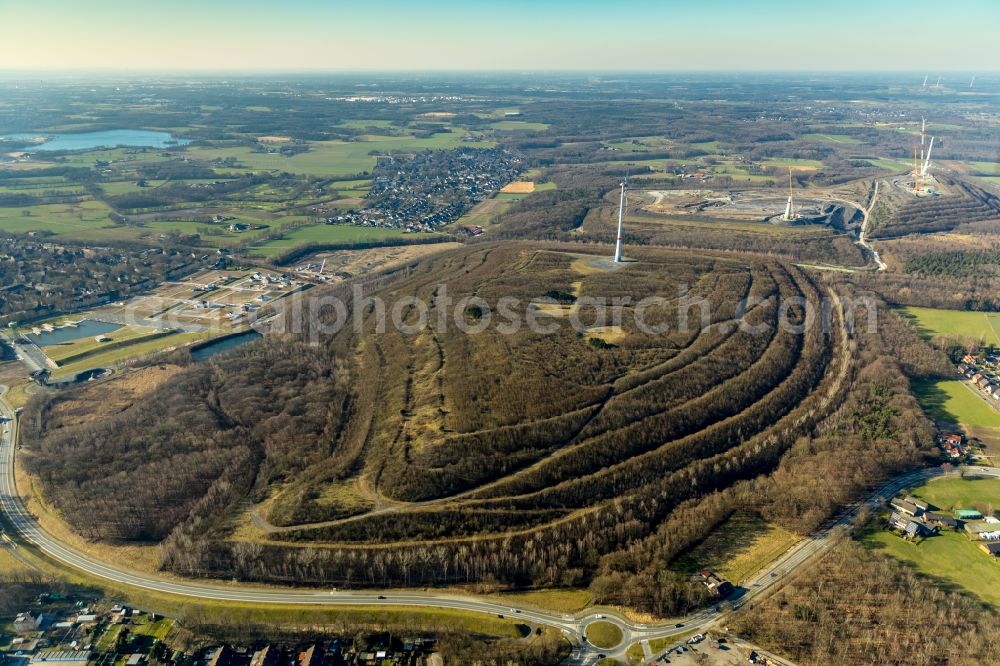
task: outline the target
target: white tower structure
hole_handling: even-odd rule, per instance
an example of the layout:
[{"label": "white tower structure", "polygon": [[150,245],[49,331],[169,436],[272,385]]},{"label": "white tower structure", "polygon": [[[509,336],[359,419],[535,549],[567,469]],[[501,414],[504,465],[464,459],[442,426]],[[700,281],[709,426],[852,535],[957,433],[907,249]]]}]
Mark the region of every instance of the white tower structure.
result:
[{"label": "white tower structure", "polygon": [[920,143],[920,161],[922,162],[924,158],[924,152],[926,132],[926,121],[923,116],[921,120]]},{"label": "white tower structure", "polygon": [[614,260],[615,263],[622,263],[622,235],[623,217],[626,200],[626,195],[627,175],[626,178],[621,184],[621,188],[619,212],[617,233],[616,246]]},{"label": "white tower structure", "polygon": [[783,221],[791,221],[793,214],[792,206],[793,208],[792,189],[792,174],[791,167],[789,167],[789,195],[787,200],[786,207],[783,217]]}]

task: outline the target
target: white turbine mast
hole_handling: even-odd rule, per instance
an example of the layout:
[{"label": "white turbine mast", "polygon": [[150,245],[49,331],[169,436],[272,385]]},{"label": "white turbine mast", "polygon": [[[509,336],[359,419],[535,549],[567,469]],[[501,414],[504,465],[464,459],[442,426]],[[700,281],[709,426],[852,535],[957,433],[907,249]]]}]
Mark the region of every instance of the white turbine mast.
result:
[{"label": "white turbine mast", "polygon": [[922,164],[924,157],[924,152],[926,132],[926,119],[922,116],[921,120],[920,141],[920,160]]},{"label": "white turbine mast", "polygon": [[790,221],[793,217],[793,208],[792,185],[792,170],[790,166],[788,169],[789,177],[789,194],[787,199],[786,208],[783,217],[783,221]]},{"label": "white turbine mast", "polygon": [[928,75],[925,75],[925,77],[923,81],[922,87],[925,88],[927,87],[928,79]]},{"label": "white turbine mast", "polygon": [[975,81],[976,77],[977,76],[973,75],[970,81],[969,87],[972,88]]},{"label": "white turbine mast", "polygon": [[621,184],[621,189],[618,222],[616,245],[614,260],[615,263],[622,263],[622,232],[624,211],[626,204],[626,193],[628,173]]}]

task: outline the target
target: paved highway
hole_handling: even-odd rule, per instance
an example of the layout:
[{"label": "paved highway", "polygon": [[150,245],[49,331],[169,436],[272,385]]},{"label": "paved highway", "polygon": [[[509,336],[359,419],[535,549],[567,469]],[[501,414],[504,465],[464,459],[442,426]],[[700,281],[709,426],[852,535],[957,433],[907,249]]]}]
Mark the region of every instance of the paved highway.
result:
[{"label": "paved highway", "polygon": [[[666,638],[690,631],[707,629],[719,620],[725,610],[714,607],[666,623],[646,625],[635,623],[616,613],[592,611],[573,615],[567,615],[527,608],[514,609],[491,599],[470,596],[391,590],[340,591],[261,588],[249,585],[225,585],[164,579],[97,560],[62,543],[46,532],[26,509],[15,489],[13,468],[18,432],[15,414],[0,395],[0,416],[10,419],[0,437],[0,507],[19,536],[52,558],[95,577],[146,590],[204,599],[267,604],[406,606],[436,609],[452,609],[498,615],[560,630],[574,646],[571,664],[595,664],[601,653],[621,657],[629,645],[642,640]],[[829,549],[852,524],[863,509],[873,509],[900,490],[943,473],[938,467],[910,472],[886,484],[867,499],[853,505],[782,555],[743,586],[727,605],[738,608],[760,595],[779,586],[792,571]],[[598,620],[610,622],[622,629],[624,640],[616,649],[598,650],[588,645],[584,636],[587,625]],[[1000,477],[1000,468],[977,468],[977,473]]]}]

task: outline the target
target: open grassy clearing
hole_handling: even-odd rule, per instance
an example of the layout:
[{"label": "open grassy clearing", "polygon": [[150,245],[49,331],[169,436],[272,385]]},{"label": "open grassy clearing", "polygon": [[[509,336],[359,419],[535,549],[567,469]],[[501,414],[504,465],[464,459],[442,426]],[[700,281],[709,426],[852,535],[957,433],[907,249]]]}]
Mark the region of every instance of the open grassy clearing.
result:
[{"label": "open grassy clearing", "polygon": [[47,345],[44,350],[46,356],[52,360],[60,363],[68,359],[73,360],[84,355],[91,355],[112,344],[119,344],[139,341],[152,335],[160,335],[160,330],[146,327],[129,326],[103,336],[107,341],[99,342],[93,337],[88,336],[83,338],[60,344]]},{"label": "open grassy clearing", "polygon": [[1000,162],[989,162],[967,161],[964,164],[968,164],[974,174],[988,176],[1000,176]]},{"label": "open grassy clearing", "polygon": [[130,625],[130,632],[134,635],[150,636],[157,640],[163,641],[174,627],[174,620],[170,619],[162,619],[154,622],[150,622],[148,616],[144,615],[140,620],[133,619]]},{"label": "open grassy clearing", "polygon": [[1000,313],[973,312],[908,306],[901,308],[902,313],[913,320],[920,334],[928,338],[936,336],[944,336],[979,339],[985,344],[1000,345]]},{"label": "open grassy clearing", "polygon": [[966,477],[951,477],[932,480],[920,487],[912,490],[911,494],[925,500],[942,510],[950,511],[960,508],[973,508],[977,505],[993,504],[994,510],[1000,509],[1000,479],[968,476]]},{"label": "open grassy clearing", "polygon": [[743,514],[736,514],[723,523],[696,547],[676,560],[671,566],[674,570],[690,573],[710,568],[737,585],[746,580],[791,547],[799,539],[793,534],[777,526],[769,524],[760,517]]},{"label": "open grassy clearing", "polygon": [[148,336],[138,339],[135,343],[103,351],[99,351],[80,359],[63,365],[52,373],[52,378],[56,380],[71,377],[88,369],[103,367],[116,367],[129,360],[143,357],[210,338],[213,334],[209,332],[178,332],[163,336],[159,336],[152,339]]},{"label": "open grassy clearing", "polygon": [[879,550],[908,564],[945,587],[960,589],[996,606],[1000,606],[1000,566],[963,534],[947,530],[936,536],[917,542],[910,542],[889,531],[873,526],[862,535],[861,540],[867,547]]},{"label": "open grassy clearing", "polygon": [[513,200],[502,199],[497,195],[478,204],[456,221],[452,226],[472,225],[479,226],[487,230],[494,217],[501,214],[507,210],[513,202]]},{"label": "open grassy clearing", "polygon": [[146,187],[141,187],[134,181],[120,181],[100,183],[98,185],[106,196],[115,196],[142,191],[160,186],[167,182],[166,180],[148,180]]},{"label": "open grassy clearing", "polygon": [[[282,238],[271,240],[250,249],[250,254],[254,256],[270,257],[290,248],[309,243],[325,244],[342,243],[347,244],[351,243],[417,236],[402,229],[346,225],[321,224],[301,227],[285,234]],[[427,237],[425,233],[418,237]]]},{"label": "open grassy clearing", "polygon": [[615,625],[611,623],[602,621],[597,621],[587,626],[585,633],[588,641],[595,647],[604,649],[608,648],[612,648],[620,644],[623,638],[622,631]]},{"label": "open grassy clearing", "polygon": [[526,605],[562,613],[573,613],[585,609],[590,606],[593,600],[593,594],[588,589],[546,589],[520,592],[509,592],[496,595],[502,602],[514,605]]},{"label": "open grassy clearing", "polygon": [[0,583],[16,580],[22,580],[26,577],[36,573],[36,570],[14,557],[12,552],[7,544],[0,544]]},{"label": "open grassy clearing", "polygon": [[[48,231],[60,234],[72,235],[78,232],[112,225],[108,216],[111,211],[104,202],[88,200],[79,203],[65,204],[48,204],[25,207],[0,207],[0,229],[9,233],[23,234],[32,231]],[[27,211],[28,215],[23,214]]]},{"label": "open grassy clearing", "polygon": [[912,163],[909,163],[904,160],[900,160],[881,158],[857,158],[866,161],[873,166],[893,172],[904,171],[912,169]]},{"label": "open grassy clearing", "polygon": [[914,382],[914,392],[921,404],[931,417],[937,420],[956,422],[969,426],[996,429],[1000,429],[1000,412],[992,408],[972,390],[959,380]]}]

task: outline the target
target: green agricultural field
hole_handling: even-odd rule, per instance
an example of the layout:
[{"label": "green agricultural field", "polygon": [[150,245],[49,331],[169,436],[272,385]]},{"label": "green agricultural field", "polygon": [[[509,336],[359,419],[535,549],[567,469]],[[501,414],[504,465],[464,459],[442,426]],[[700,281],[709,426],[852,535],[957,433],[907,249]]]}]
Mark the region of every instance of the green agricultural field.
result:
[{"label": "green agricultural field", "polygon": [[983,505],[992,504],[996,509],[1000,509],[1000,479],[994,478],[952,477],[931,480],[924,485],[912,490],[912,494],[928,502],[942,510],[949,511],[960,508],[973,508],[978,504]]},{"label": "green agricultural field", "polygon": [[282,237],[251,248],[250,253],[255,256],[270,257],[290,248],[309,243],[349,243],[415,236],[400,229],[365,227],[344,224],[340,225],[320,224],[309,226],[301,227],[286,234]]},{"label": "green agricultural field", "polygon": [[[30,231],[47,231],[72,236],[77,232],[111,225],[109,217],[110,209],[103,202],[90,200],[72,204],[50,204],[27,207],[0,207],[0,229],[9,233],[26,233]],[[26,217],[22,211],[27,211],[31,214]]]},{"label": "green agricultural field", "polygon": [[756,516],[736,514],[723,523],[696,547],[673,562],[670,568],[686,573],[692,573],[706,568],[716,571],[726,579],[738,584],[745,581],[792,546],[798,539],[795,535]]},{"label": "green agricultural field", "polygon": [[1000,345],[1000,313],[989,313],[949,310],[918,307],[903,307],[900,311],[915,323],[920,334],[925,337],[930,338],[941,336],[979,339],[985,344]]},{"label": "green agricultural field", "polygon": [[969,161],[964,163],[969,165],[975,174],[989,176],[1000,176],[1000,162],[983,162]]},{"label": "green agricultural field", "polygon": [[[880,550],[915,567],[924,574],[956,585],[992,604],[1000,604],[1000,566],[963,533],[946,530],[940,534],[912,544],[885,529],[879,529],[872,525],[863,534],[862,541],[868,547]],[[1000,479],[966,479],[954,477],[934,480],[911,490],[912,494],[929,502],[944,511],[990,504],[1000,508]]]},{"label": "green agricultural field", "polygon": [[130,181],[121,181],[101,183],[98,184],[106,196],[116,196],[145,190],[157,187],[168,181],[162,180],[148,180],[146,188],[138,186],[134,180]]},{"label": "green agricultural field", "polygon": [[844,144],[858,144],[863,142],[851,136],[842,134],[810,133],[803,135],[802,138],[810,140]]},{"label": "green agricultural field", "polygon": [[[221,247],[234,244],[240,240],[267,231],[265,230],[240,232],[228,231],[228,225],[210,225],[205,223],[185,221],[159,221],[145,224],[143,228],[147,229],[157,235],[164,233],[174,232],[184,234],[201,234],[202,244]],[[215,232],[210,234],[202,233],[206,228]],[[255,220],[252,224],[260,224]]]},{"label": "green agricultural field", "polygon": [[493,147],[493,142],[473,141],[464,141],[465,131],[454,130],[424,139],[409,137],[367,136],[351,142],[335,141],[310,142],[310,151],[289,157],[279,154],[260,153],[254,152],[248,147],[224,148],[188,148],[187,153],[191,158],[208,161],[232,158],[254,170],[274,170],[307,175],[328,176],[351,175],[372,170],[376,163],[376,154],[462,147]]},{"label": "green agricultural field", "polygon": [[879,550],[913,566],[923,574],[954,584],[994,605],[1000,605],[1000,566],[990,558],[963,534],[947,531],[917,543],[911,543],[886,530],[874,530],[862,538],[866,546]]},{"label": "green agricultural field", "polygon": [[958,380],[946,380],[944,381],[925,381],[915,382],[913,386],[914,393],[923,408],[932,419],[959,424],[979,434],[992,435],[1000,439],[1000,412],[990,406],[974,389]]},{"label": "green agricultural field", "polygon": [[894,172],[912,169],[913,164],[903,160],[899,160],[880,158],[853,158],[863,160],[875,167]]}]

